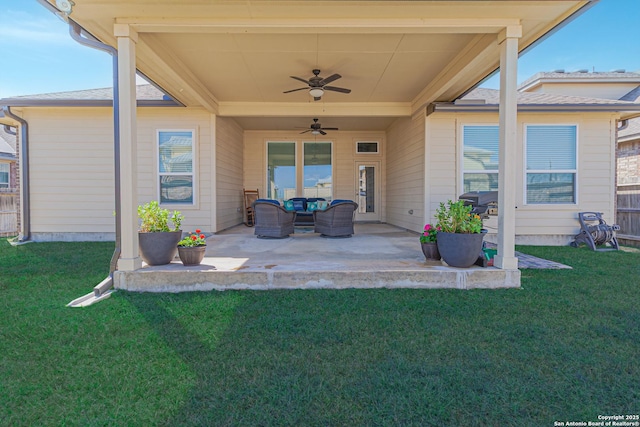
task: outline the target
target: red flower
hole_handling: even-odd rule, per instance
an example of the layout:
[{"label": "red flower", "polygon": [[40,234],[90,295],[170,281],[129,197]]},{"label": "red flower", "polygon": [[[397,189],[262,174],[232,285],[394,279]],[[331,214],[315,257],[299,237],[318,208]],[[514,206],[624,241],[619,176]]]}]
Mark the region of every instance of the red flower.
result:
[{"label": "red flower", "polygon": [[198,237],[195,235],[191,235],[191,239],[193,240],[197,240]]},{"label": "red flower", "polygon": [[205,235],[204,234],[200,234],[200,236],[198,236],[202,239],[205,239]]},{"label": "red flower", "polygon": [[201,234],[201,230],[200,229],[196,229],[195,232],[199,234],[200,232]]}]

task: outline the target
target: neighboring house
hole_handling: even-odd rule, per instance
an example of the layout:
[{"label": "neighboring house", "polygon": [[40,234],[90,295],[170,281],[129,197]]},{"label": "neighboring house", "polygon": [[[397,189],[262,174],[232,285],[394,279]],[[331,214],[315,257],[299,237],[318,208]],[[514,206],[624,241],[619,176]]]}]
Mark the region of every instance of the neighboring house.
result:
[{"label": "neighboring house", "polygon": [[[122,192],[122,251],[119,268],[125,271],[140,268],[137,249],[135,205],[154,199],[185,214],[184,227],[216,232],[242,223],[242,188],[257,188],[268,197],[302,196],[307,191],[327,191],[330,199],[354,199],[367,208],[356,211],[357,221],[380,221],[418,232],[432,219],[438,204],[470,190],[501,189],[498,215],[503,226],[498,230],[496,217],[486,221],[499,248],[498,268],[515,269],[514,243],[567,244],[578,230],[576,212],[596,210],[613,219],[615,206],[615,130],[620,120],[640,112],[638,103],[599,97],[516,92],[516,55],[592,4],[587,0],[571,0],[560,2],[503,1],[498,9],[492,1],[463,2],[421,1],[399,3],[391,1],[328,2],[156,2],[153,9],[140,0],[105,7],[95,0],[77,0],[69,16],[73,32],[81,33],[75,22],[107,44],[118,48],[120,89],[118,102]],[[30,200],[28,238],[36,240],[98,240],[114,238],[114,131],[110,90],[54,94],[0,100],[0,106],[11,107],[10,123],[26,122],[29,127]],[[462,97],[499,67],[503,74],[500,103],[497,91],[476,90]],[[136,68],[163,89],[133,86]],[[307,133],[315,117],[323,127],[340,129]],[[314,68],[328,81],[312,80]]]},{"label": "neighboring house", "polygon": [[617,186],[640,186],[640,118],[635,118],[629,120],[618,133],[618,150],[617,173],[618,175]]},{"label": "neighboring house", "polygon": [[17,189],[17,169],[16,140],[15,129],[8,126],[0,125],[0,236],[13,236],[17,234],[18,230],[18,211],[19,199]]},{"label": "neighboring house", "polygon": [[640,118],[634,118],[627,121],[618,132],[617,181],[617,221],[621,228],[618,234],[622,242],[638,246],[640,242]]},{"label": "neighboring house", "polygon": [[15,189],[17,186],[17,167],[16,144],[16,140],[15,129],[8,126],[0,125],[0,191],[3,190]]}]

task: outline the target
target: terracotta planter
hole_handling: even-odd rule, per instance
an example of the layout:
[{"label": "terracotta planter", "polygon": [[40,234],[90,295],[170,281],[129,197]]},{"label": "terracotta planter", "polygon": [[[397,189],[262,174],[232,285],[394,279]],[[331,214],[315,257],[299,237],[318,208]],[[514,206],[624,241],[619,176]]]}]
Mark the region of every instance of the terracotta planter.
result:
[{"label": "terracotta planter", "polygon": [[172,232],[139,232],[139,251],[143,261],[149,265],[164,265],[169,263],[175,258],[177,250],[177,244],[180,240],[182,236],[182,231],[174,231]]},{"label": "terracotta planter", "polygon": [[427,260],[440,260],[441,258],[436,242],[428,242],[424,243],[421,243],[422,251],[424,255]]},{"label": "terracotta planter", "polygon": [[437,232],[437,241],[438,249],[443,260],[451,267],[466,268],[474,265],[478,258],[482,253],[482,249],[484,233],[473,233],[469,234],[461,233],[453,233]]},{"label": "terracotta planter", "polygon": [[178,246],[178,255],[184,266],[192,266],[199,265],[202,261],[205,255],[206,250],[206,246],[182,247]]}]

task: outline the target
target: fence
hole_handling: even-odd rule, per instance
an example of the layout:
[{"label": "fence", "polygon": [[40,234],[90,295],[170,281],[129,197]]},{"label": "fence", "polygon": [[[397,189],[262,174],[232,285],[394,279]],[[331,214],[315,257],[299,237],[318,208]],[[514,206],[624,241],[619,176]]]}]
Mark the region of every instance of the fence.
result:
[{"label": "fence", "polygon": [[626,185],[618,186],[617,197],[617,205],[616,222],[620,227],[620,231],[616,233],[618,238],[622,243],[636,246],[640,246],[640,185]]},{"label": "fence", "polygon": [[4,189],[0,191],[0,236],[4,237],[18,235],[17,214],[18,198],[19,196],[17,191],[12,189]]}]

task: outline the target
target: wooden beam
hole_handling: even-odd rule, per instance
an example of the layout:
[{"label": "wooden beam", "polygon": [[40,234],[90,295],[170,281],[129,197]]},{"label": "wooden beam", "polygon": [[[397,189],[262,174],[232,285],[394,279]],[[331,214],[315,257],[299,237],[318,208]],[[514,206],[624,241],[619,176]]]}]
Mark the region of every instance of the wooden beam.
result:
[{"label": "wooden beam", "polygon": [[406,117],[411,116],[411,105],[407,103],[340,103],[308,102],[304,103],[248,102],[220,102],[218,111],[220,116],[252,117],[292,117],[315,116],[320,117],[324,116],[353,117],[363,116],[396,117]]},{"label": "wooden beam", "polygon": [[506,27],[520,24],[517,19],[475,19],[463,18],[441,19],[417,18],[373,18],[369,19],[349,18],[272,18],[248,19],[192,18],[145,18],[118,18],[116,22],[130,25],[141,33],[276,33],[281,34],[296,33],[351,34],[388,33],[404,34],[445,33],[452,34],[497,33]]}]

